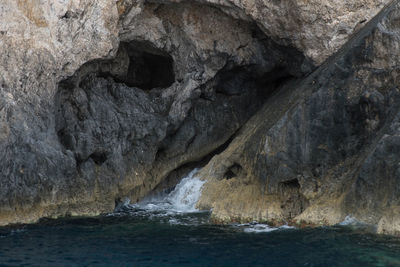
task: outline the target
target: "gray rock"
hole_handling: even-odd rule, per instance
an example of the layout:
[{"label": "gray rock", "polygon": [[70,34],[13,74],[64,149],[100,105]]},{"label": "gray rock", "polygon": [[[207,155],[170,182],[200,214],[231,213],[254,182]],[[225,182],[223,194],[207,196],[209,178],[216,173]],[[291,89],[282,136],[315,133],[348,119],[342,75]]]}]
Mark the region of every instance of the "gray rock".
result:
[{"label": "gray rock", "polygon": [[4,0],[0,7],[0,225],[36,221],[42,217],[56,217],[66,215],[92,215],[112,211],[121,199],[139,200],[151,192],[173,186],[180,174],[213,158],[201,172],[207,180],[199,206],[213,207],[213,218],[270,221],[294,220],[315,223],[334,224],[350,214],[365,222],[377,224],[380,232],[399,233],[400,213],[398,199],[398,102],[398,26],[399,7],[397,1],[385,8],[389,1],[293,1],[215,0],[189,1],[95,0],[52,2]]},{"label": "gray rock", "polygon": [[[17,8],[16,16],[7,20],[30,25],[26,29],[34,38],[32,49],[13,25],[5,23],[11,32],[3,37],[0,55],[2,78],[1,118],[2,124],[0,151],[3,157],[0,167],[2,175],[0,191],[0,224],[35,221],[41,217],[54,217],[70,214],[91,215],[114,210],[115,200],[128,197],[133,201],[137,201],[159,186],[171,172],[189,164],[195,165],[230,140],[237,131],[259,108],[267,97],[285,79],[302,76],[314,67],[297,49],[276,44],[251,22],[233,18],[214,7],[187,3],[162,5],[149,3],[129,3],[125,6],[129,12],[117,14],[117,6],[101,1],[88,1],[79,5],[73,1],[69,7],[58,4],[51,6],[56,11],[47,16],[44,11],[48,6],[37,3],[22,5],[11,2],[4,6]],[[12,45],[21,42],[17,51]],[[119,2],[120,11],[125,5]]]},{"label": "gray rock", "polygon": [[[398,76],[397,64],[398,30],[399,4],[396,2],[374,19],[337,54],[304,80],[295,84],[288,83],[266,102],[265,106],[244,126],[242,132],[223,153],[212,159],[202,172],[209,181],[205,186],[199,206],[213,208],[214,219],[225,221],[238,218],[242,220],[254,219],[272,222],[290,220],[315,224],[337,224],[350,214],[362,222],[379,225],[379,232],[399,233],[397,211],[399,204],[398,191],[400,179],[398,169],[400,158],[396,136],[398,123],[396,117],[399,111],[400,96],[397,84]],[[248,196],[248,202],[255,203],[251,211],[241,212],[241,198],[235,199],[229,190],[216,197],[215,191],[234,183],[238,185],[232,190],[239,191],[238,186],[245,192],[250,185],[255,185],[253,194]],[[232,166],[239,166],[243,171],[228,180],[224,178],[231,170]]]}]

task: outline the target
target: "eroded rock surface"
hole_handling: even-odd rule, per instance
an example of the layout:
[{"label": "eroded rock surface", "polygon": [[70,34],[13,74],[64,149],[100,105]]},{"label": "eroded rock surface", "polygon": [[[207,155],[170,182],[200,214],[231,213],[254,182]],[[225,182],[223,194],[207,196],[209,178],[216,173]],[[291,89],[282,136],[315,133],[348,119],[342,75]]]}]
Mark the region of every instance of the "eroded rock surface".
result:
[{"label": "eroded rock surface", "polygon": [[[254,0],[196,0],[196,2],[203,4],[208,4],[218,8],[230,16],[236,18],[257,23],[262,30],[275,41],[281,44],[295,47],[302,52],[317,65],[321,64],[325,60],[336,51],[348,40],[350,36],[361,28],[385,6],[391,1],[387,0],[338,1],[304,0],[292,0],[276,1]],[[151,0],[143,2],[164,3],[169,3],[173,2],[186,3],[194,1],[182,0]],[[132,0],[124,0],[125,4],[135,2]]]},{"label": "eroded rock surface", "polygon": [[[243,128],[242,132],[223,153],[215,157],[203,170],[204,177],[212,177],[204,189],[200,206],[212,207],[214,217],[218,220],[248,220],[252,218],[274,222],[290,220],[315,224],[337,224],[349,214],[364,223],[379,224],[379,232],[399,233],[396,214],[399,205],[398,190],[400,183],[399,169],[400,153],[398,142],[398,126],[399,98],[397,54],[400,4],[396,4],[384,12],[366,27],[338,54],[301,83],[287,86],[267,101],[265,105]],[[216,189],[232,186],[236,192],[252,190],[247,202],[256,201],[250,214],[240,212],[243,199],[226,194],[216,196]],[[228,180],[226,175],[233,166],[240,166],[240,171]]]},{"label": "eroded rock surface", "polygon": [[[390,1],[317,1],[201,0],[195,1],[151,0],[19,1],[4,0],[0,5],[0,175],[0,225],[35,221],[42,217],[93,214],[112,211],[116,201],[125,197],[137,201],[154,190],[173,185],[174,176],[215,156],[201,172],[208,181],[200,205],[214,208],[214,217],[221,220],[258,220],[277,221],[293,219],[333,224],[349,213],[364,221],[377,224],[381,232],[395,233],[398,224],[397,169],[397,59],[397,6],[386,10],[333,58],[321,65],[377,14]],[[364,205],[358,214],[355,207]]]},{"label": "eroded rock surface", "polygon": [[[299,77],[312,70],[313,66],[297,49],[279,45],[263,34],[255,24],[234,18],[211,6],[185,3],[161,4],[147,3],[111,4],[107,1],[96,1],[43,4],[35,1],[13,2],[2,5],[2,61],[2,125],[1,148],[3,159],[0,166],[2,172],[1,187],[1,224],[32,221],[44,216],[56,216],[68,214],[94,214],[113,210],[116,200],[127,196],[136,201],[154,189],[169,173],[182,166],[199,161],[227,142],[283,80]],[[13,17],[6,17],[8,11],[12,12]],[[30,27],[19,27],[26,24]]]}]

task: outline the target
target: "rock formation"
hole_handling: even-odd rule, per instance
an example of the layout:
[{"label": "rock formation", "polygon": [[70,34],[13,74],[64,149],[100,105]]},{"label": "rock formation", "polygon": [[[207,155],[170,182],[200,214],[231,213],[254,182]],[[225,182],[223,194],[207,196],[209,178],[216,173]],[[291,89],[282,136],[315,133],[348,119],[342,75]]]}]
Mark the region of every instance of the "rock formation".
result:
[{"label": "rock formation", "polygon": [[362,222],[378,225],[379,232],[399,233],[398,225],[400,148],[398,128],[399,109],[398,66],[397,60],[399,4],[395,3],[383,11],[351,40],[333,57],[302,81],[294,84],[288,83],[266,101],[263,107],[242,129],[238,135],[224,152],[214,157],[204,169],[202,175],[210,180],[203,191],[200,206],[212,208],[215,219],[223,221],[256,219],[261,221],[282,222],[290,220],[315,224],[337,224],[350,214]]},{"label": "rock formation", "polygon": [[213,218],[221,221],[244,220],[283,221],[287,220],[334,224],[350,214],[362,221],[378,225],[379,232],[396,233],[400,232],[399,179],[398,102],[397,73],[398,21],[400,5],[383,0],[341,1],[182,0],[121,0],[117,1],[97,0],[44,2],[36,0],[5,0],[0,6],[0,172],[0,225],[37,221],[40,217],[54,217],[68,215],[91,215],[112,211],[116,203],[125,196],[136,202],[158,188],[173,185],[177,175],[194,166],[209,162],[199,174],[207,180],[199,206],[213,209]]}]

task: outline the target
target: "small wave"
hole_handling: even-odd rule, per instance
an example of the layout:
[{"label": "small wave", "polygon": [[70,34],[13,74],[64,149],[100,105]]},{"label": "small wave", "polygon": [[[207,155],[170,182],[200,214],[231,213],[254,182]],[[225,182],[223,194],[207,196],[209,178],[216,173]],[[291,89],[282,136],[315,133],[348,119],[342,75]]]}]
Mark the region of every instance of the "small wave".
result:
[{"label": "small wave", "polygon": [[14,229],[10,231],[9,230],[5,233],[0,233],[0,238],[4,238],[15,235],[25,232],[26,232],[26,229],[24,228],[20,228],[18,229]]},{"label": "small wave", "polygon": [[248,233],[266,233],[275,231],[279,230],[296,229],[295,227],[291,226],[285,225],[278,227],[273,227],[266,224],[260,224],[256,222],[252,222],[254,223],[244,224],[235,225],[238,226],[238,227],[243,229],[243,232]]},{"label": "small wave", "polygon": [[357,219],[349,215],[347,216],[346,216],[344,220],[337,225],[344,226],[350,226],[357,225],[361,224]]}]

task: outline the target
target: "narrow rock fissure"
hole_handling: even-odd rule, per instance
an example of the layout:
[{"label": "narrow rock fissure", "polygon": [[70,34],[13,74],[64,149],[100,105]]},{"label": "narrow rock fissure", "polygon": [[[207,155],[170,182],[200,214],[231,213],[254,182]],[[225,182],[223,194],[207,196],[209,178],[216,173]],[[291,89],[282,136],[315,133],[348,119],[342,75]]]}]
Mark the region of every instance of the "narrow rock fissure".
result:
[{"label": "narrow rock fissure", "polygon": [[160,192],[168,193],[172,191],[179,182],[184,177],[195,168],[201,168],[208,164],[209,161],[216,155],[223,152],[232,142],[236,136],[238,131],[233,134],[227,141],[207,155],[200,159],[195,161],[186,163],[178,167],[170,172],[155,188],[149,195],[156,194]]}]

